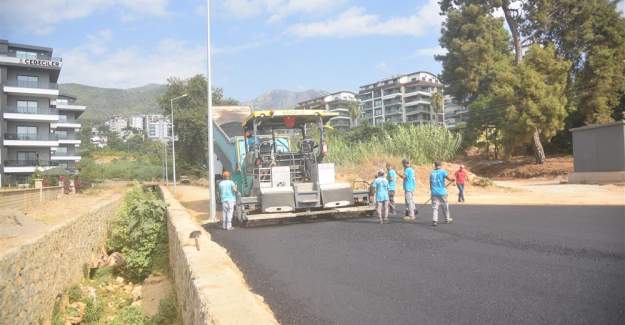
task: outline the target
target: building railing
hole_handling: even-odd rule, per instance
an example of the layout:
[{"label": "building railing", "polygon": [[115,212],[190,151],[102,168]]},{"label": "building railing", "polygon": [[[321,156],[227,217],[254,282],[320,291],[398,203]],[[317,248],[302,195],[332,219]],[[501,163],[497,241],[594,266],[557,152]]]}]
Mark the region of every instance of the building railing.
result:
[{"label": "building railing", "polygon": [[53,151],[52,154],[53,157],[62,157],[75,156],[79,156],[79,154],[75,152],[63,152]]},{"label": "building railing", "polygon": [[10,107],[5,108],[5,112],[9,113],[30,114],[39,114],[52,115],[56,115],[57,111],[54,109],[50,107],[38,107],[35,109],[26,108]]},{"label": "building railing", "polygon": [[55,134],[58,140],[80,140],[80,137],[76,134]]},{"label": "building railing", "polygon": [[34,167],[38,166],[45,167],[54,166],[58,166],[58,163],[54,161],[48,160],[5,160],[4,162],[4,166],[7,167]]},{"label": "building railing", "polygon": [[9,133],[5,133],[4,135],[4,139],[7,140],[18,140],[39,141],[52,141],[59,140],[57,136],[53,134],[21,134]]},{"label": "building railing", "polygon": [[0,56],[11,57],[21,58],[24,59],[32,59],[47,60],[55,62],[62,62],[62,58],[58,57],[51,56],[39,53],[36,54],[38,55],[29,56],[31,55],[25,56],[18,56],[16,51],[7,51],[9,52],[4,52],[0,53]]},{"label": "building railing", "polygon": [[5,85],[8,86],[13,87],[28,88],[49,89],[58,90],[58,85],[57,83],[33,81],[26,81],[13,80],[9,81],[6,81]]}]

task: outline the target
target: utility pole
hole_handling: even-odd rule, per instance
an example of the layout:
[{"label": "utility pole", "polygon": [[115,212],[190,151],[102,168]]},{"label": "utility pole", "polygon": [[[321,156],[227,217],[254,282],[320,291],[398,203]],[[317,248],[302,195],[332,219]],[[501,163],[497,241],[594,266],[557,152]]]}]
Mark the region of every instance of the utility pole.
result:
[{"label": "utility pole", "polygon": [[166,186],[168,186],[169,185],[168,180],[168,155],[167,150],[168,152],[168,147],[166,143],[165,144],[165,178]]},{"label": "utility pole", "polygon": [[171,133],[172,151],[172,155],[173,183],[173,191],[175,194],[176,190],[176,163],[175,148],[174,115],[174,109],[173,102],[176,100],[181,99],[188,96],[188,94],[183,94],[183,95],[170,99],[171,122]]},{"label": "utility pole", "polygon": [[209,214],[209,222],[216,222],[216,211],[215,188],[214,162],[213,133],[212,101],[212,86],[211,77],[212,73],[211,64],[211,43],[210,20],[211,15],[210,8],[210,0],[207,0],[207,111],[208,133],[208,150],[209,194],[210,205]]}]

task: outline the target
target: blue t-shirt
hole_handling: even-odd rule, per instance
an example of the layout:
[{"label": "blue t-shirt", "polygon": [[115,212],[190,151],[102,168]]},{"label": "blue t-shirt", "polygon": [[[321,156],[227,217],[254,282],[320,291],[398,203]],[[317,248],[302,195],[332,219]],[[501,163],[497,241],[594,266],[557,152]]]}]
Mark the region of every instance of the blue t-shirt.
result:
[{"label": "blue t-shirt", "polygon": [[235,184],[233,181],[229,180],[222,180],[219,184],[219,188],[221,200],[222,204],[224,202],[234,202],[236,201],[236,197],[234,191]]},{"label": "blue t-shirt", "polygon": [[382,177],[377,177],[374,182],[373,185],[376,191],[376,195],[375,196],[376,202],[381,202],[390,200],[389,199],[389,183],[386,179]]},{"label": "blue t-shirt", "polygon": [[406,192],[414,192],[416,189],[416,183],[414,169],[413,171],[412,167],[408,167],[404,169],[404,180],[403,185],[405,193]]},{"label": "blue t-shirt", "polygon": [[389,183],[389,190],[394,191],[396,190],[397,180],[397,174],[395,170],[393,169],[389,169],[387,176],[387,179]]},{"label": "blue t-shirt", "polygon": [[436,169],[431,172],[430,178],[430,188],[432,196],[443,196],[448,194],[445,184],[445,180],[448,175],[447,171],[440,169]]}]

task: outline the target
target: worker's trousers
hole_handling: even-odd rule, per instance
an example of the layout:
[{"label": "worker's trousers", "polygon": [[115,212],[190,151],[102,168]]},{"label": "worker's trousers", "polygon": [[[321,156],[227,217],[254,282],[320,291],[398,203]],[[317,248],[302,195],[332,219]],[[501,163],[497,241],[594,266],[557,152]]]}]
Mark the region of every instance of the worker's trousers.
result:
[{"label": "worker's trousers", "polygon": [[380,220],[384,219],[388,219],[389,209],[389,202],[388,200],[386,201],[377,201],[376,204],[377,213],[378,217]]},{"label": "worker's trousers", "polygon": [[444,216],[446,221],[450,219],[450,214],[448,202],[447,195],[443,195],[445,196],[433,196],[431,197],[433,212],[433,221],[437,222],[438,220],[438,216],[439,208],[442,208]]},{"label": "worker's trousers", "polygon": [[416,217],[415,216],[415,204],[414,199],[413,192],[409,191],[405,191],[405,200],[406,208],[408,212],[408,216],[412,218]]},{"label": "worker's trousers", "polygon": [[232,228],[232,220],[234,212],[235,206],[235,201],[225,201],[227,202],[222,202],[222,225],[223,229],[228,229]]}]

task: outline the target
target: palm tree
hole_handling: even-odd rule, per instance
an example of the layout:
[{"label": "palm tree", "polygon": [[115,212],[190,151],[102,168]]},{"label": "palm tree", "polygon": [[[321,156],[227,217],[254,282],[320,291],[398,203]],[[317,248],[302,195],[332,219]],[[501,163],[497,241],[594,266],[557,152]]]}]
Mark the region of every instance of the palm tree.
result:
[{"label": "palm tree", "polygon": [[348,106],[349,114],[351,121],[351,125],[352,127],[356,127],[358,123],[358,119],[360,118],[360,112],[361,114],[360,106],[358,102],[351,102],[346,106]]}]

